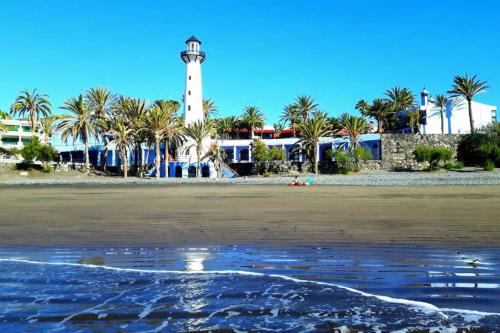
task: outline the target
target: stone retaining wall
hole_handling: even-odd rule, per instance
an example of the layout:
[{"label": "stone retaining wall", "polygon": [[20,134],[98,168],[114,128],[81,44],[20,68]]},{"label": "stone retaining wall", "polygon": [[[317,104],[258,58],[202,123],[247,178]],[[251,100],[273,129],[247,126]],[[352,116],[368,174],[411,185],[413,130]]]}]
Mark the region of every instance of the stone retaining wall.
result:
[{"label": "stone retaining wall", "polygon": [[425,145],[433,147],[445,147],[452,150],[455,158],[458,145],[460,139],[460,135],[442,135],[438,134],[434,135],[408,134],[383,134],[381,137],[381,161],[366,161],[365,165],[369,169],[405,170],[421,170],[429,166],[425,163],[418,163],[414,157],[413,152],[418,145]]}]

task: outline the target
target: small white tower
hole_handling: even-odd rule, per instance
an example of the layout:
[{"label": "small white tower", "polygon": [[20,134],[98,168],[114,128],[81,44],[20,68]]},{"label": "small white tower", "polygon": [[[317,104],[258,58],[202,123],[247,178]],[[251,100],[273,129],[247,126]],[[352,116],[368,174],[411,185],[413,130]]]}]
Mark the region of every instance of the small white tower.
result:
[{"label": "small white tower", "polygon": [[200,41],[195,37],[193,36],[186,41],[187,49],[181,52],[181,58],[186,64],[186,70],[184,102],[184,125],[187,126],[190,124],[204,120],[203,107],[202,87],[201,64],[205,59],[205,53],[200,50],[201,41]]}]

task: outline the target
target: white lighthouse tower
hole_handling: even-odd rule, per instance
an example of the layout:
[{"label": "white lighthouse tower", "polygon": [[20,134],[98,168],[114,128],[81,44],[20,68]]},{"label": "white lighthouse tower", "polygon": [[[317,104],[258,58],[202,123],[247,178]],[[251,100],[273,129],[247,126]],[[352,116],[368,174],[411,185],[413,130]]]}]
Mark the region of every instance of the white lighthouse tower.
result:
[{"label": "white lighthouse tower", "polygon": [[[205,122],[203,107],[202,83],[201,66],[205,59],[205,53],[200,50],[201,41],[193,36],[186,41],[186,50],[181,52],[181,58],[186,65],[185,87],[185,91],[183,99],[184,103],[184,126],[187,127],[195,123]],[[177,157],[177,161],[185,163],[182,169],[182,177],[186,177],[192,175],[191,171],[197,163],[196,148],[192,140],[188,139],[181,148]],[[213,171],[213,165],[205,160],[200,162],[199,167],[202,175],[207,174],[210,176],[216,175]],[[208,136],[203,140],[202,157],[209,151],[212,139]],[[209,170],[208,172],[202,170]]]},{"label": "white lighthouse tower", "polygon": [[187,126],[193,123],[204,121],[202,89],[202,84],[201,65],[205,59],[205,53],[200,50],[201,41],[193,36],[186,41],[187,49],[181,52],[181,58],[186,64],[185,90],[184,99],[184,125]]}]

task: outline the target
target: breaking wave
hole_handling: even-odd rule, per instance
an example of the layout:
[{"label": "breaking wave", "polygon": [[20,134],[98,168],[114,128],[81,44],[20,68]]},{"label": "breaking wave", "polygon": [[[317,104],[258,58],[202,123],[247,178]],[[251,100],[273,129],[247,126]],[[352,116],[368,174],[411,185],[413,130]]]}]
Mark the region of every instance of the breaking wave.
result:
[{"label": "breaking wave", "polygon": [[433,332],[454,332],[458,330],[496,332],[500,326],[500,314],[465,310],[440,308],[428,303],[371,294],[330,283],[298,279],[287,276],[235,270],[205,271],[181,271],[127,268],[70,263],[47,262],[19,259],[0,259],[0,327],[2,331],[15,332],[35,332],[46,331],[69,332],[94,332],[98,330],[106,332],[130,331],[137,332],[219,331],[246,331],[329,332],[333,331],[346,332],[350,330],[384,332],[390,331],[411,332],[425,330]]}]

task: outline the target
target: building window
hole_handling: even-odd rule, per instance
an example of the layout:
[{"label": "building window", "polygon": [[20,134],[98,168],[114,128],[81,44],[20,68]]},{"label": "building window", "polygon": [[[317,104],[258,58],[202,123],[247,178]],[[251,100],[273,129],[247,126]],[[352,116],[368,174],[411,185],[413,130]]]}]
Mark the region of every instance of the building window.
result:
[{"label": "building window", "polygon": [[188,111],[192,110],[191,109],[191,106],[189,104],[188,106]]},{"label": "building window", "polygon": [[191,95],[191,91],[188,91],[188,95]]}]

